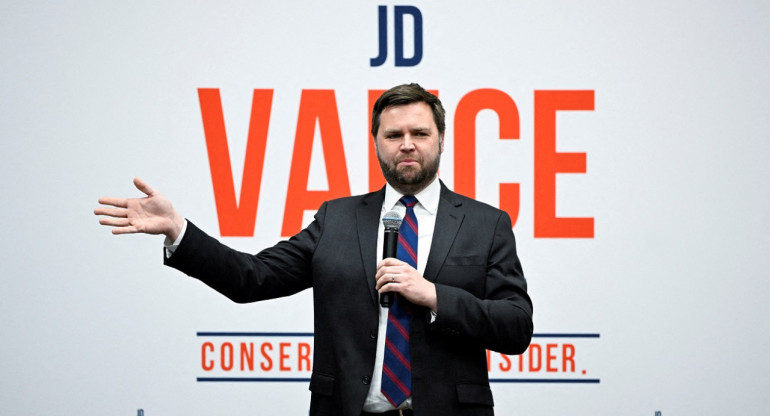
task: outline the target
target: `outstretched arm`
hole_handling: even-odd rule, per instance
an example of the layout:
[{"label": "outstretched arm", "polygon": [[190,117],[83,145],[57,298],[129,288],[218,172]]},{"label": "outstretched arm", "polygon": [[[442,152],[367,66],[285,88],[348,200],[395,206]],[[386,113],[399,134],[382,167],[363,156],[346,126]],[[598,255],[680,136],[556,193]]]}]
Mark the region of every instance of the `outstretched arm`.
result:
[{"label": "outstretched arm", "polygon": [[138,233],[153,234],[163,234],[171,241],[175,241],[179,235],[184,224],[184,219],[173,207],[168,199],[139,178],[134,178],[134,186],[147,196],[140,198],[123,198],[105,197],[99,198],[98,202],[103,205],[94,209],[94,214],[105,216],[99,219],[100,224],[113,227],[112,234],[124,234]]}]

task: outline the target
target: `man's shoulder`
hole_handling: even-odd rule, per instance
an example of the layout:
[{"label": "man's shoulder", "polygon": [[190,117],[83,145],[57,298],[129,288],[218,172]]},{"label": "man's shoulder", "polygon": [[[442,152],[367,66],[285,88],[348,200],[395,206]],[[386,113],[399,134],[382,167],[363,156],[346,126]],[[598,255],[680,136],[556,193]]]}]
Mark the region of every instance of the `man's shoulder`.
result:
[{"label": "man's shoulder", "polygon": [[452,191],[447,188],[443,188],[441,198],[456,207],[482,214],[497,216],[504,212],[498,208],[486,203]]},{"label": "man's shoulder", "polygon": [[[474,232],[485,232],[481,230],[490,231],[499,227],[512,229],[512,221],[510,215],[505,211],[484,202],[447,190],[442,193],[442,199],[445,207],[449,207],[449,213],[453,216],[462,216],[466,225]],[[439,210],[442,209],[440,204]]]}]

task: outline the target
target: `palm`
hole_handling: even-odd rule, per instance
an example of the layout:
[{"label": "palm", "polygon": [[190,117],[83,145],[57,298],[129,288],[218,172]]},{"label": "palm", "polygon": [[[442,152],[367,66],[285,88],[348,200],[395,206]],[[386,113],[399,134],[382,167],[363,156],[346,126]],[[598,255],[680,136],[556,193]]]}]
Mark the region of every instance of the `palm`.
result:
[{"label": "palm", "polygon": [[100,224],[114,227],[112,231],[115,234],[142,233],[151,234],[164,234],[174,241],[178,235],[184,220],[174,209],[170,201],[160,193],[156,191],[144,182],[137,178],[134,182],[135,186],[147,196],[142,198],[120,198],[104,197],[99,199],[100,206],[94,210],[94,214],[106,216],[100,219]]},{"label": "palm", "polygon": [[127,217],[129,225],[135,228],[137,232],[152,234],[162,234],[168,227],[169,218],[173,212],[173,208],[169,200],[164,196],[160,194],[156,194],[142,198],[127,199]]}]

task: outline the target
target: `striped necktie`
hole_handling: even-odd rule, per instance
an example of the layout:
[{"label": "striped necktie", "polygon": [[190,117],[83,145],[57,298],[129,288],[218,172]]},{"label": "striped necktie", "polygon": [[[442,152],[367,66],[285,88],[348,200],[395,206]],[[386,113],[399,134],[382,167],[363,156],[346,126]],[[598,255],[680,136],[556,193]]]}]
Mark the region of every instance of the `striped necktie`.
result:
[{"label": "striped necktie", "polygon": [[[381,391],[393,406],[397,407],[407,398],[411,395],[411,374],[409,334],[412,305],[398,294],[395,294],[393,304],[389,310],[383,368]],[[397,254],[397,258],[417,269],[417,253],[418,231],[417,220],[413,208],[417,201],[414,196],[403,196],[400,201],[406,206],[406,213],[399,231]]]}]

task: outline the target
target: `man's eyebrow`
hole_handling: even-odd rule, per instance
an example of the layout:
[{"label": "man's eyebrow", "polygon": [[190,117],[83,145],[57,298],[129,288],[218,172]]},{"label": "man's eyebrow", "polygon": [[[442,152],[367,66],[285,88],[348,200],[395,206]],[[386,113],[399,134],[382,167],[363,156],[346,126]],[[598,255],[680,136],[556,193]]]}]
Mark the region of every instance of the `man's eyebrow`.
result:
[{"label": "man's eyebrow", "polygon": [[[431,128],[427,126],[416,126],[418,127],[410,128],[409,131],[414,132],[424,132],[428,131],[428,133],[431,129]],[[383,128],[383,134],[401,133],[403,129],[397,128]]]},{"label": "man's eyebrow", "polygon": [[[417,126],[412,128],[408,129],[411,131],[426,131],[430,130],[430,126]],[[383,128],[384,133],[385,132],[399,132],[403,130],[400,128]]]}]

